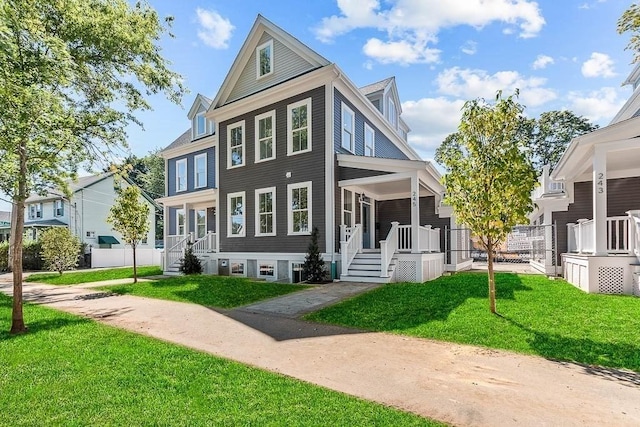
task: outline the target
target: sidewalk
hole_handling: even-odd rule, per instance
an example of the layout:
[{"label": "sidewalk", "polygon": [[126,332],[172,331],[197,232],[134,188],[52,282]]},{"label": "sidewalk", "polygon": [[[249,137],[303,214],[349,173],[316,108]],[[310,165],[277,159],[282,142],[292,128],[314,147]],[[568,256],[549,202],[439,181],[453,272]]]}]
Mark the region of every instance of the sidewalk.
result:
[{"label": "sidewalk", "polygon": [[[309,323],[263,310],[245,308],[228,311],[219,311],[196,305],[128,296],[114,296],[88,289],[31,284],[25,284],[25,299],[55,308],[91,317],[104,323],[186,346],[313,383],[356,396],[457,425],[472,426],[556,426],[599,425],[640,426],[640,373],[589,367],[487,349]],[[0,291],[10,293],[11,284],[0,280]]]}]

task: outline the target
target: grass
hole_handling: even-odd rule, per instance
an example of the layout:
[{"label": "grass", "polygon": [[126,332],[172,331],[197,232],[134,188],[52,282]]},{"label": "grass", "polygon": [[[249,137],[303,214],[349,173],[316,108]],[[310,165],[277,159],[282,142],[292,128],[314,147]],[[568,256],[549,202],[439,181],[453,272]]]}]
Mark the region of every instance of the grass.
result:
[{"label": "grass", "polygon": [[492,315],[488,309],[487,274],[460,273],[422,284],[401,283],[387,285],[374,291],[306,316],[308,320],[318,321],[378,331],[386,331],[404,335],[483,346],[587,364],[623,368],[640,371],[640,299],[629,296],[586,294],[561,279],[553,281],[538,275],[497,274],[497,310],[501,316]]},{"label": "grass", "polygon": [[180,276],[150,281],[141,282],[134,284],[101,287],[106,290],[119,294],[124,294],[199,304],[205,306],[210,306],[222,308],[230,308],[245,305],[258,301],[306,289],[306,286],[266,282],[256,282],[245,278],[201,275],[195,276]]},{"label": "grass", "polygon": [[[72,285],[76,284],[118,279],[133,278],[133,267],[126,267],[124,268],[117,268],[86,271],[78,271],[66,272],[61,275],[56,272],[50,273],[38,273],[28,276],[24,281],[31,282],[36,282],[57,285]],[[160,275],[163,273],[161,268],[157,266],[142,266],[137,268],[138,277],[143,277],[147,276]]]},{"label": "grass", "polygon": [[278,375],[160,341],[126,332],[40,306],[25,305],[25,313],[30,329],[28,334],[9,337],[11,299],[0,294],[0,382],[2,389],[0,396],[0,425],[24,426],[43,425],[304,425],[312,426],[351,425],[437,426],[441,424],[387,407]]}]

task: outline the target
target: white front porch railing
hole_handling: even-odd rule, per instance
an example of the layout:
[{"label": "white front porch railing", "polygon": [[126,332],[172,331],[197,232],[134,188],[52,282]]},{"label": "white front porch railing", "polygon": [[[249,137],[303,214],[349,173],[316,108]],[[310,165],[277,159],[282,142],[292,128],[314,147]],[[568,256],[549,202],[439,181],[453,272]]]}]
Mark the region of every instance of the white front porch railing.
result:
[{"label": "white front porch railing", "polygon": [[[166,250],[165,259],[166,257],[165,268],[171,267],[183,257],[184,251],[187,245],[191,240],[191,233],[187,236],[180,236],[182,240],[178,240],[174,245],[169,247]],[[167,236],[170,237],[177,237],[175,236]]]},{"label": "white front porch railing", "polygon": [[[631,220],[633,216],[617,216],[607,218],[607,252],[611,254],[625,254],[633,252],[637,241],[636,227]],[[595,225],[594,220],[579,219],[576,224],[567,224],[568,237],[567,241],[568,247],[568,252],[587,253],[593,253],[595,249],[594,231]]]},{"label": "white front porch railing", "polygon": [[205,236],[199,239],[193,244],[192,248],[193,252],[197,255],[212,252],[217,252],[217,246],[216,233],[209,231]]},{"label": "white front porch railing", "polygon": [[357,253],[361,252],[363,247],[362,232],[362,228],[361,224],[357,224],[352,227],[341,226],[341,236],[346,240],[341,240],[340,244],[341,252],[341,265],[342,275],[347,276],[349,266],[355,257]]},{"label": "white front porch railing", "polygon": [[[411,251],[412,247],[412,232],[411,225],[398,225],[397,230],[397,250],[402,251]],[[387,241],[389,238],[387,236]]]},{"label": "white front porch railing", "polygon": [[[418,227],[419,233],[419,252],[440,252],[440,228],[433,229],[430,225]],[[397,235],[397,251],[413,251],[412,232],[411,225],[399,225]]]},{"label": "white front porch railing", "polygon": [[380,241],[381,258],[381,267],[380,276],[385,278],[389,277],[388,268],[394,255],[399,248],[398,246],[401,239],[400,228],[398,222],[391,222],[392,225],[386,239]]}]

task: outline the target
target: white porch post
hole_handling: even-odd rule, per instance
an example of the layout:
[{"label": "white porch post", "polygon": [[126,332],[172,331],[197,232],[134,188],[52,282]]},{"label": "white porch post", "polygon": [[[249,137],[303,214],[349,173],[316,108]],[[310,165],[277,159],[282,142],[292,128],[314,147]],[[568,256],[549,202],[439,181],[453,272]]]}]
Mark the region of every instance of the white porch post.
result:
[{"label": "white porch post", "polygon": [[417,172],[411,176],[411,224],[412,246],[412,253],[420,253],[420,240],[419,231],[420,218],[419,193],[419,182]]},{"label": "white porch post", "polygon": [[595,145],[594,149],[593,164],[593,208],[594,230],[594,255],[607,255],[607,178],[606,163],[607,157],[606,152],[602,146]]},{"label": "white porch post", "polygon": [[[554,267],[555,261],[553,258],[554,257],[553,244],[553,213],[549,207],[545,207],[543,217],[544,234],[545,242],[545,271],[547,274],[549,269]],[[553,274],[557,273],[556,269],[554,269]],[[547,170],[548,175],[548,166],[546,166]]]},{"label": "white porch post", "polygon": [[628,228],[629,232],[628,241],[629,251],[629,255],[634,255],[638,249],[640,250],[637,246],[640,241],[640,225],[636,224],[635,218],[640,218],[640,210],[631,210],[626,212],[629,217],[629,226]]},{"label": "white porch post", "polygon": [[166,202],[163,206],[163,235],[165,249],[167,246],[167,236],[170,235],[170,227],[169,208]]},{"label": "white porch post", "polygon": [[189,204],[185,202],[184,204],[183,202],[184,222],[184,237],[186,237],[190,235],[189,229],[190,231],[189,214]]}]

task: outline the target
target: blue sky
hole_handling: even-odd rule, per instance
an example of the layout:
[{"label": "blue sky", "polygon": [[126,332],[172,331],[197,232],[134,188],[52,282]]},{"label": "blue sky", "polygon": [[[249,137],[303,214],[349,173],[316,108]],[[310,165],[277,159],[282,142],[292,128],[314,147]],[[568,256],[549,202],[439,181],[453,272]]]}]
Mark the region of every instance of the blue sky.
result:
[{"label": "blue sky", "polygon": [[130,149],[136,155],[144,155],[153,149],[165,147],[188,128],[187,112],[197,93],[214,98],[258,13],[263,15],[338,66],[360,87],[395,75],[403,106],[403,117],[412,129],[408,140],[423,158],[431,159],[438,144],[457,127],[463,101],[479,97],[493,98],[498,89],[510,94],[517,87],[528,116],[534,117],[548,110],[569,109],[602,126],[607,124],[630,95],[632,88],[620,86],[632,69],[632,53],[624,50],[630,35],[617,35],[616,22],[630,2],[620,0],[409,0],[317,0],[311,1],[205,0],[195,1],[149,0],[160,16],[174,16],[173,38],[164,37],[161,41],[164,56],[172,62],[172,68],[181,74],[190,92],[179,107],[157,95],[150,100],[154,110],[137,115],[144,122],[144,131],[134,125],[128,129]]}]

